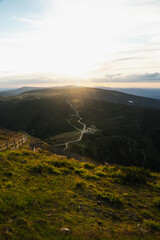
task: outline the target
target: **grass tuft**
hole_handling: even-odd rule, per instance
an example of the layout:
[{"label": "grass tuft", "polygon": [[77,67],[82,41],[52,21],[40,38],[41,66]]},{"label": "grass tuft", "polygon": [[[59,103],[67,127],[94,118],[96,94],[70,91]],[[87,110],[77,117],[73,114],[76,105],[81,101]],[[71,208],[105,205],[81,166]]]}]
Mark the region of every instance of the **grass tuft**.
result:
[{"label": "grass tuft", "polygon": [[158,197],[159,198],[155,198],[154,201],[154,205],[158,208],[160,208],[160,198]]}]

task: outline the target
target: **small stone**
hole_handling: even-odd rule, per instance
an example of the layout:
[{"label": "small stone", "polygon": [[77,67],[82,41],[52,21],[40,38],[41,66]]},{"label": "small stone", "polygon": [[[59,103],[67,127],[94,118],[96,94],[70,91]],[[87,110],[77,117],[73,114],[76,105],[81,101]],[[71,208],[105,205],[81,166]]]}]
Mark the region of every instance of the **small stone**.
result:
[{"label": "small stone", "polygon": [[144,228],[142,228],[139,230],[143,233],[148,233],[148,230]]},{"label": "small stone", "polygon": [[138,224],[137,226],[142,233],[148,233],[148,230],[144,228],[141,224]]},{"label": "small stone", "polygon": [[72,231],[68,228],[61,228],[60,231],[65,234],[68,234]]},{"label": "small stone", "polygon": [[107,162],[104,163],[105,166],[109,166],[109,163]]}]

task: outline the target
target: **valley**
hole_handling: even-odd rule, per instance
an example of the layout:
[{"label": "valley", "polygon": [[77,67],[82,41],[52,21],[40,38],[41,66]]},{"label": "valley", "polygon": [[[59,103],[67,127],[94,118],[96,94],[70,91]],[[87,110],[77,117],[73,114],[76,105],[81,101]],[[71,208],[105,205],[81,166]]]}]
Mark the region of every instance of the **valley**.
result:
[{"label": "valley", "polygon": [[[50,144],[53,148],[55,152],[71,157],[73,153],[85,157],[90,158],[100,163],[105,163],[118,164],[126,166],[136,166],[148,168],[155,171],[160,171],[160,139],[159,135],[160,129],[160,110],[156,109],[159,105],[159,100],[153,100],[137,97],[130,95],[103,90],[86,88],[70,88],[66,89],[39,89],[24,93],[17,96],[5,98],[1,98],[0,103],[0,124],[8,129],[18,131],[22,130],[33,136],[37,137]],[[149,106],[154,102],[153,107],[148,108],[143,106]],[[127,103],[132,100],[132,104]]]}]

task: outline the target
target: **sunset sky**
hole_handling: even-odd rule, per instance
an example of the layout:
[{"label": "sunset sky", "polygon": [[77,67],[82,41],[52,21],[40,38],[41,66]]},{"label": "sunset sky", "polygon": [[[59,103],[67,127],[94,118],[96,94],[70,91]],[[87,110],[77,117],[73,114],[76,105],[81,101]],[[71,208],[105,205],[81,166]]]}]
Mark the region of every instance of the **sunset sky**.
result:
[{"label": "sunset sky", "polygon": [[0,0],[0,88],[7,87],[34,86],[48,86],[74,84],[73,85],[127,87],[160,87],[160,0],[46,0]]}]

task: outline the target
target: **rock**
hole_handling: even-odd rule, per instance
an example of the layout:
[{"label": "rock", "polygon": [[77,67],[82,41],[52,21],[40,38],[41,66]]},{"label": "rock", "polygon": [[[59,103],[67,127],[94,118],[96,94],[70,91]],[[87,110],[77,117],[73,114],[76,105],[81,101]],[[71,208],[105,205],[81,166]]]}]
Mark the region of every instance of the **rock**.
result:
[{"label": "rock", "polygon": [[141,224],[138,224],[137,226],[142,233],[148,233],[148,230],[144,228]]},{"label": "rock", "polygon": [[107,162],[104,163],[105,166],[109,166],[109,163]]},{"label": "rock", "polygon": [[139,230],[143,233],[148,233],[148,230],[144,228],[142,228]]},{"label": "rock", "polygon": [[72,231],[68,228],[61,228],[60,231],[65,234],[68,234]]}]

